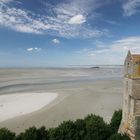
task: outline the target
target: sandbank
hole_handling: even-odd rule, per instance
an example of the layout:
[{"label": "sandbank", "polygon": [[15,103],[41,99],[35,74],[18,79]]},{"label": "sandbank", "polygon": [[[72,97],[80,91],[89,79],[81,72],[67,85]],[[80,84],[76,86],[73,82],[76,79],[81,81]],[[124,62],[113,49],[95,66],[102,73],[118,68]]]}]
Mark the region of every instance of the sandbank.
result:
[{"label": "sandbank", "polygon": [[36,111],[40,109],[54,100],[58,95],[59,94],[53,93],[23,93],[19,94],[18,93],[14,94],[0,95],[0,121],[5,121],[5,120],[13,118],[19,116],[23,115]]}]

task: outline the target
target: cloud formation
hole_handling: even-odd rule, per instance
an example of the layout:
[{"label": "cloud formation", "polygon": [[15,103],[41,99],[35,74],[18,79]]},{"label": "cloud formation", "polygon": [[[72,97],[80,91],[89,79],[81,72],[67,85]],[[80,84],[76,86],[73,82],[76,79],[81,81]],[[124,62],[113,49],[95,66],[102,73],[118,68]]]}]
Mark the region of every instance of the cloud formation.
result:
[{"label": "cloud formation", "polygon": [[61,42],[57,39],[53,39],[52,42],[55,44],[59,44]]},{"label": "cloud formation", "polygon": [[35,47],[36,48],[27,48],[26,50],[29,52],[38,52],[42,50],[43,49],[39,48]]},{"label": "cloud formation", "polygon": [[131,16],[135,14],[140,12],[140,10],[137,8],[140,8],[140,0],[127,0],[126,4],[125,2],[123,6],[124,14],[126,16]]},{"label": "cloud formation", "polygon": [[108,53],[109,54],[113,54],[111,53],[116,54],[114,53],[118,54],[116,53],[124,54],[129,50],[133,52],[131,53],[140,53],[140,46],[139,48],[140,40],[140,36],[133,36],[135,37],[131,36],[133,37],[129,37],[115,41],[114,42],[110,44],[102,45],[102,47],[98,46],[100,47],[97,46],[97,50],[96,50],[91,53],[95,53],[95,55],[100,54]]},{"label": "cloud formation", "polygon": [[8,3],[14,0],[0,0],[0,3]]},{"label": "cloud formation", "polygon": [[81,24],[85,22],[86,22],[86,17],[82,16],[84,15],[79,14],[79,15],[74,16],[71,18],[70,19],[68,22],[70,24]]},{"label": "cloud formation", "polygon": [[140,41],[140,36],[130,36],[132,37],[128,37],[118,40],[111,42],[113,43],[107,44],[106,44],[102,42],[97,43],[96,48],[92,49],[93,48],[86,48],[76,52],[77,53],[82,54],[80,55],[85,55],[85,57],[88,57],[92,59],[94,63],[95,62],[98,62],[100,64],[120,64],[120,62],[124,63],[124,59],[129,49],[132,53],[140,53],[140,45],[139,47]]},{"label": "cloud formation", "polygon": [[[9,6],[5,3],[12,0],[1,0],[0,7],[0,26],[5,26],[10,28],[19,32],[30,33],[41,34],[45,34],[54,35],[67,38],[75,38],[79,37],[84,38],[92,38],[99,37],[105,34],[106,34],[106,30],[102,29],[98,29],[95,25],[95,27],[87,26],[87,24],[82,24],[87,21],[87,15],[89,14],[90,10],[94,11],[98,7],[100,6],[97,0],[86,0],[88,1],[82,0],[72,0],[66,3],[60,3],[55,6],[50,5],[46,3],[46,9],[49,9],[50,13],[54,13],[52,14],[48,14],[47,10],[44,15],[36,14],[30,11],[24,10],[22,8],[18,8],[10,6]],[[17,1],[13,1],[13,3],[15,2]],[[95,14],[96,16],[96,11]]]}]

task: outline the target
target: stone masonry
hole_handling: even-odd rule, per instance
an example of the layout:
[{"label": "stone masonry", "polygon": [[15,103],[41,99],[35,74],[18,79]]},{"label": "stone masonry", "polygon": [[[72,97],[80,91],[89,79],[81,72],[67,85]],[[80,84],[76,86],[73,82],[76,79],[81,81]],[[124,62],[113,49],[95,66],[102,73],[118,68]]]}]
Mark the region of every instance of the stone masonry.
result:
[{"label": "stone masonry", "polygon": [[131,54],[131,52],[129,51],[124,64],[124,86],[123,103],[123,113],[122,120],[119,131],[121,133],[125,133],[129,135],[132,140],[140,140],[140,54]]}]

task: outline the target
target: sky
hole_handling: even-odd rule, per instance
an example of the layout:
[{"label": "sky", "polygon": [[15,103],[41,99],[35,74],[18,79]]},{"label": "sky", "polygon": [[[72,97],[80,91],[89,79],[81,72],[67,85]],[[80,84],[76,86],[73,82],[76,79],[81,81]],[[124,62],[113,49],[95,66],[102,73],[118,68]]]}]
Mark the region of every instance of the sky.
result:
[{"label": "sky", "polygon": [[55,67],[78,65],[119,65],[123,64],[126,55],[128,50],[131,50],[132,53],[140,53],[140,0],[0,0],[0,67]]}]

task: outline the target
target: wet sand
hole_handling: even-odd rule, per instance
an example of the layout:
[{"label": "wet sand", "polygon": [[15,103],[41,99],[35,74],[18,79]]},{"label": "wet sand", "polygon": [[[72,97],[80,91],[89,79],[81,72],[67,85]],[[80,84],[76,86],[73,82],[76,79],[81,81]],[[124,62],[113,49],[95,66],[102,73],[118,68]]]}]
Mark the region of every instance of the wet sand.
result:
[{"label": "wet sand", "polygon": [[0,127],[6,127],[15,132],[18,133],[22,131],[31,126],[35,126],[39,127],[43,125],[47,127],[47,128],[54,127],[58,125],[62,122],[68,120],[74,120],[78,118],[84,118],[87,114],[91,114],[91,113],[95,114],[100,115],[108,122],[112,115],[115,110],[122,108],[122,96],[123,90],[122,73],[122,69],[105,69],[103,68],[99,69],[83,68],[85,69],[79,68],[69,68],[65,69],[0,69],[0,93],[1,95],[17,93],[18,94],[28,92],[54,92],[59,94],[58,98],[57,98],[48,105],[45,106],[41,109],[32,113],[13,118],[2,122],[0,122]]}]

